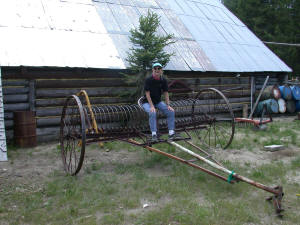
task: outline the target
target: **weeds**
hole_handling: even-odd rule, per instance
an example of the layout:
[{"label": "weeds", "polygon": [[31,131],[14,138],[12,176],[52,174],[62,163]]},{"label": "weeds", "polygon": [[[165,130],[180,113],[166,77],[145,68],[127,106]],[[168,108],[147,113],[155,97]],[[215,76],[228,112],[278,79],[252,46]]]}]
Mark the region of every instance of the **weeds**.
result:
[{"label": "weeds", "polygon": [[[110,162],[102,161],[98,162],[90,161],[84,168],[77,177],[67,176],[61,171],[56,170],[40,183],[42,188],[30,188],[30,184],[22,184],[15,182],[1,184],[0,199],[0,221],[6,224],[146,224],[150,225],[165,224],[231,224],[298,224],[300,219],[299,212],[299,202],[296,196],[300,191],[300,186],[295,179],[289,180],[289,176],[297,177],[300,166],[300,155],[293,155],[293,160],[285,162],[279,160],[257,166],[253,169],[250,161],[243,164],[230,160],[221,162],[228,168],[234,168],[235,172],[267,185],[283,184],[285,193],[283,204],[286,209],[286,214],[282,221],[274,216],[272,206],[263,200],[271,194],[242,182],[232,185],[209,175],[163,156],[152,152],[142,151],[136,147],[119,142],[105,143],[101,149],[96,143],[87,146],[86,152],[98,150],[97,154],[102,154],[103,149],[132,152],[139,155],[137,162],[130,161],[125,163],[118,161]],[[240,151],[248,151],[269,144],[284,144],[299,147],[300,141],[296,138],[299,134],[299,122],[298,127],[293,123],[272,122],[267,131],[254,131],[250,129],[237,128],[236,138],[229,149],[240,149]],[[160,144],[155,147],[184,158],[186,153],[178,153],[174,147],[164,144]],[[12,149],[10,157],[15,158],[20,157],[21,153]],[[59,161],[60,159],[59,152],[56,150],[51,153],[56,154]],[[33,154],[29,157],[34,157],[34,151],[29,151]],[[49,158],[49,153],[43,155]],[[149,207],[144,207],[146,202]],[[159,171],[154,174],[155,169]]]}]

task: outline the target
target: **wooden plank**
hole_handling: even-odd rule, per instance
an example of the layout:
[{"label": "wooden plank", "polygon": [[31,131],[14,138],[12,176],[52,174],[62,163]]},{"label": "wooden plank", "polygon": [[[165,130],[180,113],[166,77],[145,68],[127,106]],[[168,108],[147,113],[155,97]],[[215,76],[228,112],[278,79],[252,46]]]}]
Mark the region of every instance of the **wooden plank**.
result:
[{"label": "wooden plank", "polygon": [[237,103],[251,102],[250,101],[250,97],[245,97],[241,98],[230,98],[228,99],[230,104]]},{"label": "wooden plank", "polygon": [[3,98],[3,102],[6,103],[23,103],[28,101],[28,95],[26,94],[16,94],[14,95],[4,95]]},{"label": "wooden plank", "polygon": [[46,127],[59,126],[60,124],[61,117],[59,115],[59,117],[37,118],[37,127],[41,128],[42,127]]},{"label": "wooden plank", "polygon": [[89,96],[106,97],[115,97],[119,96],[127,91],[133,90],[135,88],[125,87],[103,87],[99,88],[81,88],[73,89],[74,88],[67,89],[37,89],[36,92],[36,98],[57,98],[66,97],[75,94],[79,92],[83,89],[86,90]]},{"label": "wooden plank", "polygon": [[29,93],[29,88],[27,87],[2,87],[3,93],[3,95],[8,95],[23,94]]},{"label": "wooden plank", "polygon": [[59,134],[58,136],[59,130],[58,133],[52,132],[54,133],[50,133],[46,135],[41,135],[37,136],[37,143],[39,143],[39,144],[52,142],[54,141],[59,142]]},{"label": "wooden plank", "polygon": [[19,111],[29,110],[29,103],[16,103],[12,104],[4,104],[4,109],[6,112],[10,112]]},{"label": "wooden plank", "polygon": [[45,107],[41,108],[36,108],[36,116],[39,117],[57,116],[60,116],[62,112],[62,107]]},{"label": "wooden plank", "polygon": [[[120,103],[125,104],[123,103],[128,103],[128,101],[126,98],[112,97],[91,97],[89,98],[92,105],[97,104],[116,104]],[[50,98],[48,99],[37,99],[36,102],[36,107],[43,107],[60,106],[64,106],[66,99],[67,98],[54,98],[50,99]],[[84,100],[82,103],[85,102]]]},{"label": "wooden plank", "polygon": [[121,87],[128,86],[124,80],[122,79],[117,78],[115,79],[40,79],[36,80],[36,88],[79,88],[86,87],[84,88],[93,87]]},{"label": "wooden plank", "polygon": [[60,131],[60,126],[53,126],[55,127],[41,128],[37,128],[36,131],[37,136],[51,135],[52,134],[56,135],[58,138]]},{"label": "wooden plank", "polygon": [[59,125],[54,127],[48,127],[38,128],[36,129],[37,141],[39,143],[47,142],[52,141],[59,141],[60,129]]},{"label": "wooden plank", "polygon": [[3,121],[5,122],[5,129],[8,130],[13,129],[13,127],[14,121],[12,120],[7,120]]},{"label": "wooden plank", "polygon": [[4,115],[4,119],[7,120],[13,119],[14,115],[13,116],[13,112],[5,112]]},{"label": "wooden plank", "polygon": [[[240,78],[232,77],[223,77],[215,78],[217,77],[213,77],[209,78],[194,78],[196,79],[185,78],[179,79],[184,82],[188,85],[194,85],[192,84],[203,85],[225,85],[232,84],[230,85],[237,84],[249,84],[250,82],[249,78],[247,77],[238,77]],[[173,80],[178,80],[176,79],[169,79],[169,82]]]},{"label": "wooden plank", "polygon": [[35,93],[36,88],[35,85],[35,80],[30,80],[29,83],[29,92],[28,97],[29,107],[31,111],[35,111],[35,98],[36,100]]},{"label": "wooden plank", "polygon": [[223,91],[229,89],[238,88],[238,87],[242,88],[246,90],[250,89],[250,84],[236,84],[234,85],[191,85],[191,88],[195,91],[197,92],[203,89],[212,88],[219,89],[217,90]]},{"label": "wooden plank", "polygon": [[29,84],[28,80],[15,80],[7,79],[3,79],[2,81],[2,85],[3,87],[10,86],[21,86],[25,87],[28,86],[28,82]]}]

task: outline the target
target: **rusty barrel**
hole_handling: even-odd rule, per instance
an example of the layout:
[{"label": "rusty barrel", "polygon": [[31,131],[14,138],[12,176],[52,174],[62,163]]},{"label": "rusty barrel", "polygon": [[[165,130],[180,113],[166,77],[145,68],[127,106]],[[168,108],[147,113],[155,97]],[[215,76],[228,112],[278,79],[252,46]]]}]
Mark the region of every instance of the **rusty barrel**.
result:
[{"label": "rusty barrel", "polygon": [[[263,91],[260,98],[260,101],[267,100],[273,98],[277,100],[280,98],[281,98],[281,94],[280,90],[277,85],[273,85],[271,86],[267,86]],[[259,93],[260,92],[256,92],[256,98],[258,97]]]},{"label": "rusty barrel", "polygon": [[18,111],[14,112],[14,141],[17,146],[22,147],[32,147],[36,146],[37,142],[36,137],[36,125],[35,112],[31,111]]}]

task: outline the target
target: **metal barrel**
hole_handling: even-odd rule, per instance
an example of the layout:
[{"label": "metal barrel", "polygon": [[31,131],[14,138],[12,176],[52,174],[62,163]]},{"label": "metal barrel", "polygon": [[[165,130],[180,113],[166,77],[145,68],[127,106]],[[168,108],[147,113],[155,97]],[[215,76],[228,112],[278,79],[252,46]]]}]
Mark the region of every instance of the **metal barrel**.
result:
[{"label": "metal barrel", "polygon": [[37,145],[36,132],[36,125],[35,112],[31,111],[17,111],[15,112],[14,113],[14,141],[17,146],[22,147],[34,147]]},{"label": "metal barrel", "polygon": [[286,111],[286,101],[284,99],[280,98],[276,101],[278,102],[278,107],[279,113],[285,113]]},{"label": "metal barrel", "polygon": [[294,113],[296,110],[295,101],[293,100],[290,100],[286,101],[286,106],[287,110],[285,110],[289,113]]},{"label": "metal barrel", "polygon": [[289,87],[291,88],[292,96],[293,99],[296,100],[300,100],[300,87],[296,85],[294,86]]},{"label": "metal barrel", "polygon": [[292,93],[291,88],[287,85],[282,85],[284,86],[279,86],[280,91],[281,95],[282,98],[286,100],[291,100],[292,98]]},{"label": "metal barrel", "polygon": [[[277,85],[270,85],[272,86],[267,86],[263,91],[260,98],[261,102],[263,100],[265,100],[273,98],[277,100],[277,99],[281,98],[281,94],[280,90]],[[256,92],[256,97],[258,97],[258,96],[259,91],[257,94]]]},{"label": "metal barrel", "polygon": [[300,112],[300,100],[296,100],[298,101],[295,101],[295,107],[297,112]]},{"label": "metal barrel", "polygon": [[278,102],[274,99],[269,99],[267,100],[261,101],[257,106],[256,110],[256,114],[261,114],[263,110],[264,105],[266,105],[266,106],[268,113],[278,113],[279,109]]}]

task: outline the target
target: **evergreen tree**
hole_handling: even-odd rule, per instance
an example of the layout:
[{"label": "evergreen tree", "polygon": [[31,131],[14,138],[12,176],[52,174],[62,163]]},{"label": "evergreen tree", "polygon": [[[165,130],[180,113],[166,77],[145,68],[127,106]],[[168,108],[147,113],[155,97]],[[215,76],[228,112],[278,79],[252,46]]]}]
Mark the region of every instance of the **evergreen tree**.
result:
[{"label": "evergreen tree", "polygon": [[[248,1],[240,0],[224,0],[223,3],[238,17],[263,41],[286,43],[300,43],[300,0],[246,0]],[[268,45],[269,48],[294,70],[293,74],[299,76],[300,76],[300,48],[294,46]]]},{"label": "evergreen tree", "polygon": [[165,47],[173,43],[174,43],[172,33],[165,36],[161,36],[157,35],[157,30],[160,24],[160,17],[156,14],[152,12],[148,11],[147,15],[139,17],[139,27],[134,29],[130,30],[131,35],[130,40],[133,44],[133,46],[128,53],[127,61],[129,62],[129,68],[133,74],[129,75],[125,75],[126,82],[130,84],[134,84],[136,88],[133,92],[129,93],[130,97],[134,101],[143,94],[144,81],[147,75],[150,74],[152,64],[156,62],[160,62],[164,66],[169,62],[170,58],[173,54],[166,53],[164,50]]}]

